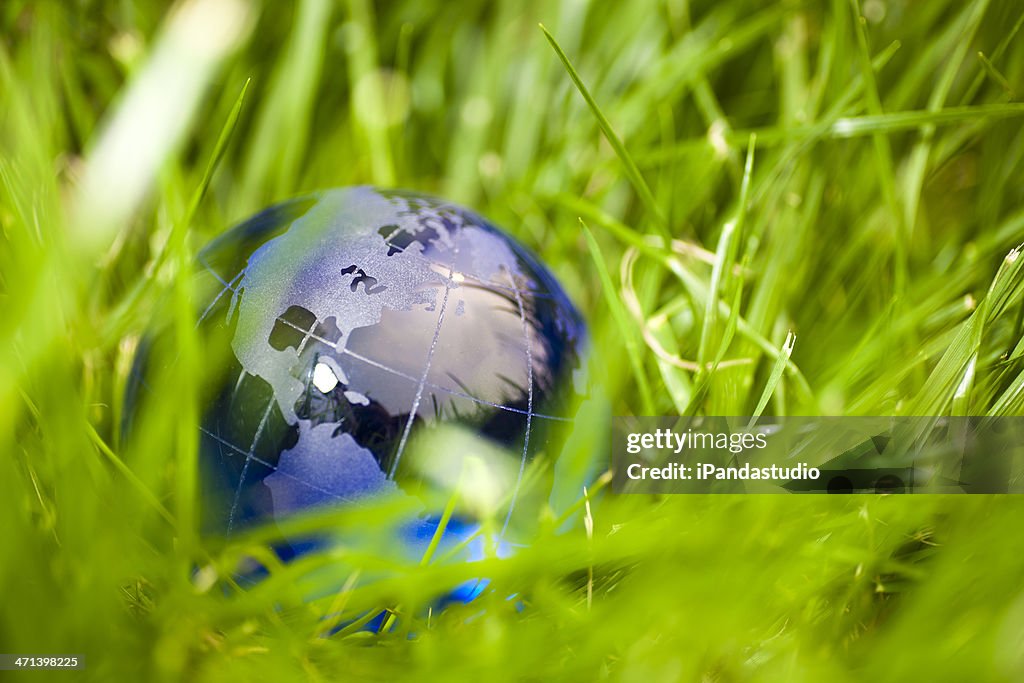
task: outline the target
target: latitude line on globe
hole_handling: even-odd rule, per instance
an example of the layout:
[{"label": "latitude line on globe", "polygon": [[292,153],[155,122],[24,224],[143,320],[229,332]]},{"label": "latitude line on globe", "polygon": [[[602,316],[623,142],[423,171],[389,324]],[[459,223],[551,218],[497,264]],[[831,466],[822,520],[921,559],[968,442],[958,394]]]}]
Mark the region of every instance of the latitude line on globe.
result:
[{"label": "latitude line on globe", "polygon": [[449,266],[449,271],[445,286],[445,290],[432,340],[427,356],[422,376],[419,381],[410,412],[400,440],[396,454],[388,475],[388,479],[393,479],[408,439],[422,396],[443,322],[449,296],[454,280],[454,262],[458,254],[458,246],[456,245],[453,255],[453,265]]},{"label": "latitude line on globe", "polygon": [[[227,533],[231,533],[237,508],[249,466],[255,454],[254,450],[261,436],[277,397],[271,396],[269,401],[254,435],[253,440],[247,452],[247,456],[241,472],[235,494],[229,514]],[[304,348],[313,333],[317,321],[314,321],[309,330],[305,330],[305,335],[296,349],[296,355],[300,357]]]},{"label": "latitude line on globe", "polygon": [[528,386],[526,422],[522,456],[516,482],[501,533],[502,538],[509,525],[524,474],[529,445],[532,422],[534,399],[534,384],[532,350],[532,345],[530,341],[522,296],[515,286],[516,284],[509,269],[503,267],[513,286],[523,333],[527,367]]},{"label": "latitude line on globe", "polygon": [[[252,460],[265,467],[287,478],[302,484],[316,491],[324,494],[338,500],[344,500],[344,497],[286,472],[271,463],[253,455]],[[249,454],[241,448],[216,434],[202,427],[199,427],[200,431],[216,441],[221,445],[225,446],[239,455],[247,456]]]},{"label": "latitude line on globe", "polygon": [[[339,352],[374,367],[411,381],[418,381],[416,377],[391,367],[350,350],[328,339],[313,334],[309,336],[314,341],[319,341]],[[528,411],[489,401],[429,381],[424,385],[451,395],[494,408],[527,416]],[[571,422],[573,419],[548,414],[533,412],[533,417],[562,422]],[[277,321],[298,331],[303,332],[301,327],[283,318],[278,318]]]}]

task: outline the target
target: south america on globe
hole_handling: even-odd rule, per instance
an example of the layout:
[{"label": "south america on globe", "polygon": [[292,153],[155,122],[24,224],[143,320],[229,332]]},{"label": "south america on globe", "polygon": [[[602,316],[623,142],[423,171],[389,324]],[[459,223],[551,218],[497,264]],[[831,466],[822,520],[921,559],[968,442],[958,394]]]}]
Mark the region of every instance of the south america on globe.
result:
[{"label": "south america on globe", "polygon": [[[199,326],[205,355],[212,361],[204,386],[199,442],[203,532],[227,537],[257,525],[272,525],[306,512],[335,507],[349,508],[386,497],[407,499],[414,511],[383,544],[395,555],[414,561],[431,548],[467,561],[505,552],[529,540],[517,514],[528,520],[545,497],[544,476],[528,476],[534,466],[549,477],[583,388],[584,322],[552,274],[526,249],[478,214],[439,199],[409,192],[357,187],[328,190],[270,207],[216,239],[198,255]],[[358,537],[357,529],[339,530],[284,539],[273,548],[283,561]],[[128,400],[144,406],[146,393],[163,390],[148,379],[140,379]],[[480,580],[452,590],[449,599],[470,601],[485,585]],[[145,366],[155,343],[136,361],[136,376],[151,376]],[[457,498],[456,504],[442,523],[442,507]]]}]

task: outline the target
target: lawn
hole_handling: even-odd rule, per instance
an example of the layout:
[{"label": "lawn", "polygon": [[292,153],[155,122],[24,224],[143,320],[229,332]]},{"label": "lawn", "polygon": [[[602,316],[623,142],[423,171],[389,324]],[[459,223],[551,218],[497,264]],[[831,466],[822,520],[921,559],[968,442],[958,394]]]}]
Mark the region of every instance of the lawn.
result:
[{"label": "lawn", "polygon": [[[84,655],[85,671],[14,674],[33,680],[636,680],[640,681],[1021,680],[1024,676],[1024,547],[1018,537],[1024,506],[1015,496],[611,495],[607,470],[610,415],[1024,415],[1024,146],[1024,10],[1018,0],[669,0],[611,3],[518,1],[222,0],[87,2],[7,0],[0,5],[0,377],[0,650],[7,653]],[[301,578],[338,556],[270,565],[270,576],[249,590],[232,579],[239,557],[268,557],[273,529],[222,539],[199,533],[197,428],[210,357],[195,332],[194,258],[206,242],[267,205],[318,189],[361,184],[412,189],[472,206],[537,253],[555,274],[590,325],[590,389],[559,458],[550,503],[536,507],[533,541],[507,558],[391,566],[385,580],[346,583],[329,596],[310,600]],[[175,391],[156,402],[141,437],[124,439],[125,391],[137,347],[158,317],[171,325],[176,343]],[[346,525],[374,530],[402,512],[384,505],[328,511],[294,520],[304,530]],[[488,576],[490,589],[472,603],[435,611],[434,598],[456,582]],[[340,617],[389,609],[388,627],[372,633]]]}]

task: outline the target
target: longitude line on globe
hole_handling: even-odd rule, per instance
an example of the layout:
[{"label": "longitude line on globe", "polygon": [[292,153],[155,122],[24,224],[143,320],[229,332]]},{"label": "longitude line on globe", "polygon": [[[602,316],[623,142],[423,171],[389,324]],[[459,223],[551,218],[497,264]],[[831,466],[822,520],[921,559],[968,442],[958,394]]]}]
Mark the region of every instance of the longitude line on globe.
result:
[{"label": "longitude line on globe", "polygon": [[454,281],[454,266],[459,250],[457,243],[453,251],[452,259],[445,285],[445,289],[431,344],[427,356],[423,372],[418,384],[411,409],[404,428],[393,463],[388,474],[388,479],[393,479],[408,439],[422,396],[423,391],[427,382],[427,378],[443,322],[450,292]]},{"label": "longitude line on globe", "polygon": [[501,536],[503,537],[507,530],[519,492],[523,477],[528,453],[533,414],[534,396],[534,382],[532,349],[522,296],[509,269],[503,267],[513,287],[522,328],[527,368],[527,408],[525,432],[522,455],[516,482],[502,529]]},{"label": "longitude line on globe", "polygon": [[244,268],[229,281],[225,282],[219,275],[208,266],[204,265],[207,270],[214,275],[217,280],[221,282],[224,286],[213,299],[196,322],[196,328],[203,322],[223,295],[229,291],[237,294],[237,289],[235,283],[239,281],[245,272]]},{"label": "longitude line on globe", "polygon": [[[263,432],[276,398],[272,396],[269,401],[257,428],[252,442],[246,454],[246,459],[241,472],[229,515],[227,533],[230,534],[233,528],[235,514],[238,506],[249,466],[255,454],[255,448]],[[320,320],[314,320],[311,324],[310,329],[306,330],[303,338],[295,351],[299,357]]]},{"label": "longitude line on globe", "polygon": [[[197,258],[199,262],[209,273],[213,275],[215,279],[221,283],[226,289],[230,288],[230,284],[221,277],[219,273],[210,266],[203,257],[201,253]],[[230,282],[233,282],[244,273],[245,268],[242,268]],[[222,290],[221,294],[223,294]]]}]

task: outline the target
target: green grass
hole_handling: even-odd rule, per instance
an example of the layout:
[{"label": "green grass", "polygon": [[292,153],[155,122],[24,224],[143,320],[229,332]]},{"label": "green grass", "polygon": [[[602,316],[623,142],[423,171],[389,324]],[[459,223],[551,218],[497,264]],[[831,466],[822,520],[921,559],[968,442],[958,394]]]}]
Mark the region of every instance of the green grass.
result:
[{"label": "green grass", "polygon": [[[0,4],[0,526],[0,651],[85,653],[87,671],[52,675],[62,680],[495,680],[1020,680],[1024,675],[1024,553],[1018,536],[1024,504],[1012,497],[612,496],[591,487],[588,506],[574,473],[607,451],[608,414],[1019,415],[1024,411],[1024,263],[1013,250],[1024,241],[1024,49],[1021,4],[1013,0],[852,0],[589,3],[404,1],[192,2],[176,15],[158,2],[8,2]],[[477,208],[542,255],[586,315],[593,335],[593,388],[564,454],[556,506],[538,511],[537,540],[512,558],[470,566],[440,562],[385,567],[391,578],[346,586],[324,600],[305,601],[303,576],[341,561],[381,569],[371,548],[274,567],[270,578],[245,593],[231,588],[231,569],[240,556],[267,557],[268,531],[219,542],[197,534],[195,426],[205,352],[193,332],[192,258],[206,241],[271,202],[315,189],[363,182],[432,192]],[[173,386],[137,442],[122,443],[123,391],[134,350],[162,302],[169,301],[179,355]],[[455,581],[483,575],[498,588],[471,605],[427,614],[430,597]],[[396,629],[376,636],[351,627],[325,639],[326,616],[381,608],[394,609]],[[340,510],[294,521],[303,530],[344,523],[376,530],[400,510]],[[527,604],[521,612],[504,597],[514,592]]]}]

